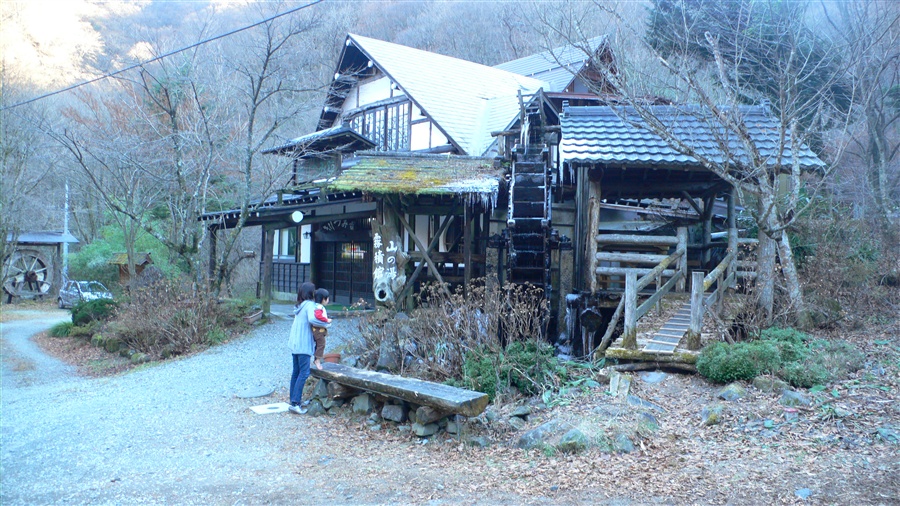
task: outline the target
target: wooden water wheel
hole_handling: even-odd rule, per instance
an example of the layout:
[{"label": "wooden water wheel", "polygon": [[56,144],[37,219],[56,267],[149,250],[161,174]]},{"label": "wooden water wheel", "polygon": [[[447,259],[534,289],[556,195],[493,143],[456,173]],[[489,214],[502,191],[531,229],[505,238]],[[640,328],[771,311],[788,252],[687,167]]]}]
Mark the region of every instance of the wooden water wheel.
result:
[{"label": "wooden water wheel", "polygon": [[49,292],[51,286],[49,264],[39,252],[32,250],[19,250],[11,254],[4,263],[4,270],[5,278],[3,284],[4,292],[11,296],[26,298],[33,298],[45,295]]}]

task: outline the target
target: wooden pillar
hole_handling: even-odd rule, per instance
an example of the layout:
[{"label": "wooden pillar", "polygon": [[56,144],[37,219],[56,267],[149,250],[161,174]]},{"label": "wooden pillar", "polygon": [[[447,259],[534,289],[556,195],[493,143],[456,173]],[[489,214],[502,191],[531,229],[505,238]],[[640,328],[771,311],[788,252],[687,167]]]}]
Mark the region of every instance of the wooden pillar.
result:
[{"label": "wooden pillar", "polygon": [[687,251],[688,233],[686,227],[682,226],[677,228],[676,234],[678,242],[676,248],[680,249],[684,252],[677,262],[677,269],[682,275],[680,280],[676,284],[676,290],[680,292],[684,292],[686,288],[688,257]]},{"label": "wooden pillar", "polygon": [[585,289],[585,275],[584,271],[587,267],[589,260],[584,258],[587,238],[587,234],[588,192],[587,188],[588,176],[588,167],[576,167],[576,215],[574,235],[574,248],[575,252],[574,268],[576,284],[573,288],[577,291],[581,291]]},{"label": "wooden pillar", "polygon": [[472,277],[472,264],[473,234],[474,219],[472,206],[468,203],[464,203],[464,225],[463,236],[464,272],[464,293],[469,294],[469,284]]},{"label": "wooden pillar", "polygon": [[263,314],[270,314],[272,294],[272,279],[274,242],[275,226],[271,225],[263,226],[265,239],[262,257],[263,267],[262,296],[261,294]]},{"label": "wooden pillar", "polygon": [[710,261],[711,257],[711,252],[709,247],[711,242],[711,231],[712,225],[713,207],[715,200],[715,195],[703,198],[703,203],[704,201],[702,220],[703,231],[702,232],[702,256],[701,254],[702,263],[701,267],[705,269]]},{"label": "wooden pillar", "polygon": [[700,339],[704,312],[703,302],[704,290],[703,285],[704,279],[704,275],[702,271],[695,271],[692,273],[691,294],[691,310],[690,327],[687,334],[686,347],[690,350],[698,350],[700,347]]},{"label": "wooden pillar", "polygon": [[634,269],[627,269],[625,277],[624,314],[625,319],[624,324],[622,347],[628,349],[637,349],[636,338],[636,333],[637,285],[637,271]]},{"label": "wooden pillar", "polygon": [[218,228],[213,226],[208,228],[209,238],[209,249],[208,272],[210,280],[211,282],[213,280],[216,274],[217,260],[217,246]]}]

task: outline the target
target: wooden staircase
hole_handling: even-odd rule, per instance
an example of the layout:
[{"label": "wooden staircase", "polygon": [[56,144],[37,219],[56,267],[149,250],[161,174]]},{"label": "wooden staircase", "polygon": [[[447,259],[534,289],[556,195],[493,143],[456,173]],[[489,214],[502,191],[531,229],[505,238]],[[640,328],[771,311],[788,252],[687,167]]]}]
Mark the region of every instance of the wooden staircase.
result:
[{"label": "wooden staircase", "polygon": [[646,341],[642,349],[644,353],[667,354],[672,354],[689,329],[691,313],[690,302],[686,301],[681,306],[675,314],[669,318],[663,326],[657,331],[653,335],[650,340]]}]

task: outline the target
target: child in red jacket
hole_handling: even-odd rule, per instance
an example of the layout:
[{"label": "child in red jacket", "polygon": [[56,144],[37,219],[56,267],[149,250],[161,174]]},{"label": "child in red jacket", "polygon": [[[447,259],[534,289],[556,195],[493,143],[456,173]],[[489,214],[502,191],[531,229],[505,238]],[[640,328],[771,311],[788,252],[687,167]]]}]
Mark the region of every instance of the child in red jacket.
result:
[{"label": "child in red jacket", "polygon": [[[316,304],[314,312],[315,318],[320,321],[329,324],[333,321],[327,315],[325,307],[330,301],[328,289],[320,288],[315,291],[314,298]],[[311,326],[315,343],[314,364],[318,369],[322,369],[321,361],[324,354],[327,332],[327,327]]]}]

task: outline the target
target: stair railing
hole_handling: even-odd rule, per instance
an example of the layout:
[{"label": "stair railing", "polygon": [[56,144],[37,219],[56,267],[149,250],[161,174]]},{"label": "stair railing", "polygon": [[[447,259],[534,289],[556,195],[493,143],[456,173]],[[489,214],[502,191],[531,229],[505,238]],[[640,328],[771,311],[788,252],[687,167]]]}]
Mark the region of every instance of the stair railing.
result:
[{"label": "stair railing", "polygon": [[[686,348],[690,350],[699,350],[703,318],[708,310],[714,308],[717,313],[721,313],[726,290],[736,285],[737,274],[736,265],[738,240],[736,229],[730,229],[729,233],[727,254],[723,260],[710,272],[704,276],[703,271],[696,271],[692,272],[691,295],[691,310],[690,327],[687,333]],[[714,284],[716,289],[710,291]]]}]

